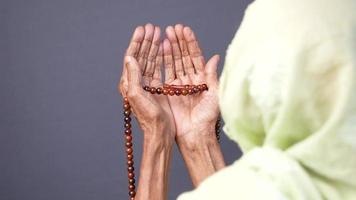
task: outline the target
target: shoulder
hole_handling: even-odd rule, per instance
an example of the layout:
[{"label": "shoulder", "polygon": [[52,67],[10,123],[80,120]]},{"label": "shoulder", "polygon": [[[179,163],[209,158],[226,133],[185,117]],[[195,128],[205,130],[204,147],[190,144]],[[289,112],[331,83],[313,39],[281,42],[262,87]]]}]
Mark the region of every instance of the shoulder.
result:
[{"label": "shoulder", "polygon": [[235,163],[221,170],[208,178],[198,186],[195,190],[181,194],[177,200],[205,200],[228,199],[263,199],[284,200],[288,200],[282,194],[267,181],[260,177],[252,170],[246,168],[242,168],[238,166],[238,160]]}]

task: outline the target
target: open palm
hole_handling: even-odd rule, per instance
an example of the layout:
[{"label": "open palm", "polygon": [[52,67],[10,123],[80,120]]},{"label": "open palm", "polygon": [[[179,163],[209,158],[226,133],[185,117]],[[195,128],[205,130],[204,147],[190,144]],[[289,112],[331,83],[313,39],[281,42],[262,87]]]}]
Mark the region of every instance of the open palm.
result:
[{"label": "open palm", "polygon": [[[133,111],[138,120],[139,123],[144,132],[151,133],[156,132],[150,129],[155,129],[154,124],[166,124],[171,129],[167,131],[173,135],[167,137],[174,137],[175,129],[175,125],[172,112],[167,97],[162,95],[159,96],[151,94],[143,90],[142,86],[143,84],[148,86],[155,87],[162,86],[161,73],[161,67],[163,60],[163,48],[160,42],[160,28],[149,24],[144,27],[137,27],[133,35],[126,53],[124,64],[125,65],[119,86],[119,89],[123,96],[128,97]],[[161,133],[166,137],[165,133]]]},{"label": "open palm", "polygon": [[219,56],[213,56],[206,64],[198,43],[193,31],[188,27],[178,24],[174,28],[171,26],[167,27],[166,32],[167,38],[163,43],[166,84],[184,85],[191,84],[197,85],[206,83],[208,86],[209,90],[197,94],[185,96],[170,96],[169,101],[173,113],[177,131],[177,136],[179,137],[193,132],[202,134],[209,133],[202,130],[208,127],[215,128],[215,124],[219,114],[218,107],[218,100],[217,93],[218,87],[217,72],[216,72],[219,59]]}]

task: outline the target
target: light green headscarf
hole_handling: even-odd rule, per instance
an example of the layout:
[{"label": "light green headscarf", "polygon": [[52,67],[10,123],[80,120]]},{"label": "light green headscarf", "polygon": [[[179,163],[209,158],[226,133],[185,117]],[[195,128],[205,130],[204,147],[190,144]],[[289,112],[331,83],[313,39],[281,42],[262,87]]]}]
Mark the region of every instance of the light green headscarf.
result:
[{"label": "light green headscarf", "polygon": [[244,153],[241,159],[208,178],[195,190],[180,196],[179,200],[196,200],[225,199],[248,200],[257,199],[304,200],[356,200],[356,0],[258,0],[249,5],[242,23],[228,50],[220,85],[220,103],[222,114],[226,124],[224,128],[228,136],[239,144]]}]

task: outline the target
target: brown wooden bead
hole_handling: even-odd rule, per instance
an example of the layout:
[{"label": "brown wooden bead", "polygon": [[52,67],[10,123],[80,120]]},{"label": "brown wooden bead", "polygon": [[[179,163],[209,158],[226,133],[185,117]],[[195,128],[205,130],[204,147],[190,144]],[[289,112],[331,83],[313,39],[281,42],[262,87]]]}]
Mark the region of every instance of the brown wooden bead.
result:
[{"label": "brown wooden bead", "polygon": [[128,160],[127,163],[128,166],[133,166],[134,162],[133,160]]},{"label": "brown wooden bead", "polygon": [[129,194],[131,197],[135,197],[135,193],[136,195],[135,191],[130,191]]},{"label": "brown wooden bead", "polygon": [[175,95],[180,96],[182,92],[181,91],[180,89],[176,89],[175,91]]},{"label": "brown wooden bead", "polygon": [[142,88],[146,91],[150,91],[150,87],[149,86],[145,86]]},{"label": "brown wooden bead", "polygon": [[203,86],[202,85],[198,85],[197,88],[200,90],[198,91],[203,91]]},{"label": "brown wooden bead", "polygon": [[135,198],[134,197],[130,197],[130,200],[135,200]]},{"label": "brown wooden bead", "polygon": [[170,96],[174,96],[175,92],[173,89],[170,89],[168,93],[169,93]]},{"label": "brown wooden bead", "polygon": [[130,172],[133,172],[134,171],[134,167],[132,166],[130,167],[129,167],[126,169]]},{"label": "brown wooden bead", "polygon": [[129,172],[128,174],[128,178],[131,179],[135,177],[134,173],[133,172]]},{"label": "brown wooden bead", "polygon": [[132,140],[132,136],[130,135],[126,135],[125,139],[126,139],[127,142],[131,142]]},{"label": "brown wooden bead", "polygon": [[125,111],[126,110],[129,110],[130,108],[130,104],[126,103],[125,103],[123,107]]},{"label": "brown wooden bead", "polygon": [[133,160],[133,154],[127,154],[127,160]]},{"label": "brown wooden bead", "polygon": [[129,185],[128,189],[129,187],[129,191],[134,191],[135,189],[135,185]]},{"label": "brown wooden bead", "polygon": [[126,148],[127,155],[128,154],[132,154],[133,150],[130,146],[129,148]]},{"label": "brown wooden bead", "polygon": [[188,89],[188,94],[190,95],[194,94],[194,93],[193,89]]},{"label": "brown wooden bead", "polygon": [[194,85],[193,90],[194,93],[198,93],[200,91],[196,85],[195,87]]},{"label": "brown wooden bead", "polygon": [[131,133],[131,129],[125,129],[125,135],[131,135],[132,131]]},{"label": "brown wooden bead", "polygon": [[135,179],[133,178],[131,179],[129,179],[129,184],[134,184],[135,183]]},{"label": "brown wooden bead", "polygon": [[162,95],[162,91],[163,92],[161,87],[159,87],[156,89],[156,93],[160,95],[161,93]]},{"label": "brown wooden bead", "polygon": [[190,85],[184,85],[185,90],[186,89],[190,89]]},{"label": "brown wooden bead", "polygon": [[130,123],[126,123],[125,122],[124,127],[127,129],[131,128],[131,124]]},{"label": "brown wooden bead", "polygon": [[169,91],[168,89],[164,88],[162,92],[164,96],[165,95],[168,95]]},{"label": "brown wooden bead", "polygon": [[124,117],[124,121],[126,122],[130,122],[131,120],[131,118],[129,117]]},{"label": "brown wooden bead", "polygon": [[204,90],[208,90],[207,84],[202,84],[203,91]]},{"label": "brown wooden bead", "polygon": [[128,148],[132,147],[132,142],[127,142],[126,141],[125,146]]},{"label": "brown wooden bead", "polygon": [[126,97],[124,97],[124,102],[129,102],[128,98]]},{"label": "brown wooden bead", "polygon": [[181,93],[182,93],[183,96],[186,96],[188,94],[188,90],[186,89],[182,89]]},{"label": "brown wooden bead", "polygon": [[125,116],[130,116],[131,112],[130,110],[125,110],[124,113]]},{"label": "brown wooden bead", "polygon": [[150,89],[150,93],[153,94],[157,93],[156,92],[156,88],[155,87],[151,87]]}]

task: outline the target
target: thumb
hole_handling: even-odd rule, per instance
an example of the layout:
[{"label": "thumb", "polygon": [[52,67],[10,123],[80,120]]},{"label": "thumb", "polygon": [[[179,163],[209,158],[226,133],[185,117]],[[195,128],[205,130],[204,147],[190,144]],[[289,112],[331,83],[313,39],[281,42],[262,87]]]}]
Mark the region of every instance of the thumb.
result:
[{"label": "thumb", "polygon": [[217,86],[218,82],[218,77],[217,69],[220,58],[220,56],[219,55],[215,55],[209,59],[206,65],[205,70],[207,82],[208,86]]},{"label": "thumb", "polygon": [[141,83],[142,81],[142,74],[139,65],[137,61],[134,57],[130,56],[126,56],[125,59],[125,64],[127,75],[128,85],[128,89],[131,90],[135,90],[142,87]]}]

